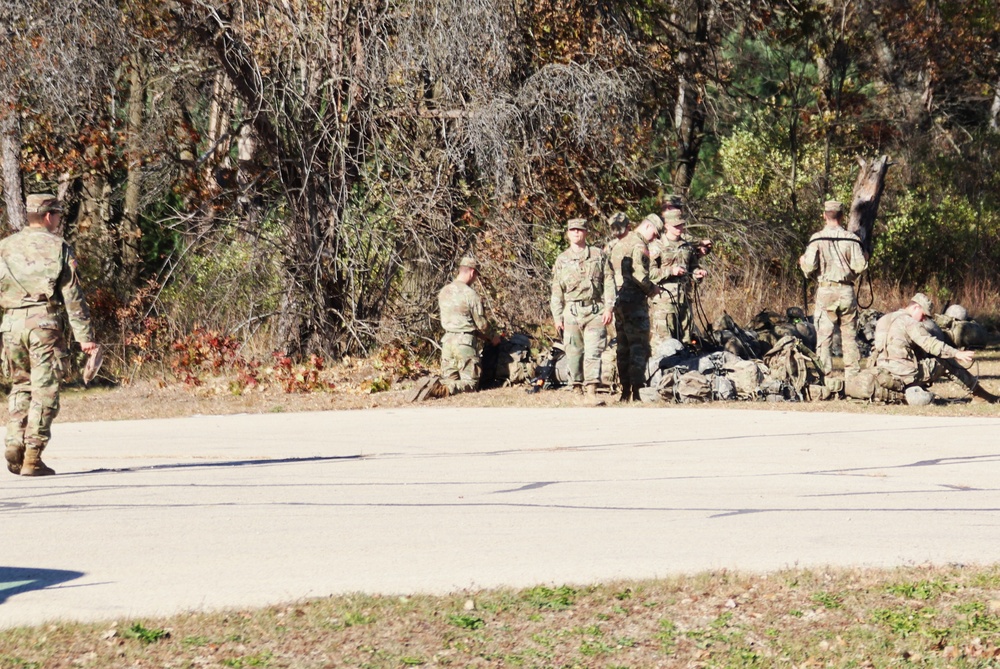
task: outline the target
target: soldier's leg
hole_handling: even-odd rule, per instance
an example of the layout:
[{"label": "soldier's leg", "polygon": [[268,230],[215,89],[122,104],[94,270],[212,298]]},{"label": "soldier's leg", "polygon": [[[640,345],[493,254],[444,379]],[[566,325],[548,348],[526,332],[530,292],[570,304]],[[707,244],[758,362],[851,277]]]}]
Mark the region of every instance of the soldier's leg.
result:
[{"label": "soldier's leg", "polygon": [[455,335],[451,333],[445,333],[442,339],[441,358],[441,377],[442,381],[451,380],[458,380],[460,377],[459,371],[460,361],[457,351],[457,347],[461,344],[459,338]]},{"label": "soldier's leg", "polygon": [[601,382],[602,358],[606,343],[606,331],[599,312],[591,314],[587,320],[583,330],[584,348],[583,371],[584,384],[595,386]]},{"label": "soldier's leg", "polygon": [[36,329],[29,331],[29,350],[31,370],[31,400],[25,427],[24,440],[27,449],[36,448],[40,451],[44,449],[51,437],[51,425],[59,410],[59,392],[62,370],[62,359],[64,347],[62,332],[58,330]]},{"label": "soldier's leg", "polygon": [[693,339],[693,312],[691,307],[691,303],[685,295],[679,300],[678,307],[679,339],[686,344],[690,344]]},{"label": "soldier's leg", "polygon": [[817,338],[816,351],[817,356],[822,364],[824,374],[829,375],[832,371],[832,354],[831,350],[832,338],[836,325],[836,314],[825,310],[821,310],[817,309],[814,320],[816,321],[816,334]]},{"label": "soldier's leg", "polygon": [[585,346],[584,341],[584,335],[575,305],[570,304],[564,311],[563,318],[563,340],[570,386],[579,388],[583,382],[583,366]]},{"label": "soldier's leg", "polygon": [[843,362],[845,373],[845,379],[856,374],[860,371],[860,352],[857,340],[857,307],[852,288],[849,298],[845,295],[846,304],[842,304],[840,315],[840,325],[843,355]]},{"label": "soldier's leg", "polygon": [[665,341],[673,336],[670,330],[668,321],[669,315],[668,308],[662,301],[658,300],[651,303],[649,308],[650,330],[650,339],[651,347],[654,351]]},{"label": "soldier's leg", "polygon": [[647,364],[651,354],[649,340],[649,322],[648,311],[644,305],[638,305],[628,312],[625,327],[628,331],[629,348],[628,353],[629,361],[628,378],[632,387],[632,399],[638,399],[638,389],[646,385]]},{"label": "soldier's leg", "polygon": [[986,390],[979,382],[978,378],[965,368],[957,361],[953,359],[940,359],[938,367],[941,371],[946,371],[971,392],[974,396],[991,403],[996,403],[1000,402],[1000,398]]},{"label": "soldier's leg", "polygon": [[[452,334],[448,339],[447,349],[443,344],[442,355],[442,376],[441,383],[447,390],[449,394],[455,394],[476,391],[481,370],[479,355],[475,345],[475,337],[471,335],[458,335]],[[445,356],[447,350],[447,363]]]},{"label": "soldier's leg", "polygon": [[630,345],[625,323],[625,314],[623,306],[616,306],[614,310],[616,333],[616,358],[619,380],[623,387],[623,398],[625,394],[624,388],[631,385],[631,378],[629,374],[629,355]]},{"label": "soldier's leg", "polygon": [[11,390],[8,396],[8,406],[9,416],[6,430],[5,445],[5,457],[10,473],[19,474],[25,450],[24,435],[31,399],[30,357],[22,333],[8,333],[3,334],[3,358],[12,382]]}]

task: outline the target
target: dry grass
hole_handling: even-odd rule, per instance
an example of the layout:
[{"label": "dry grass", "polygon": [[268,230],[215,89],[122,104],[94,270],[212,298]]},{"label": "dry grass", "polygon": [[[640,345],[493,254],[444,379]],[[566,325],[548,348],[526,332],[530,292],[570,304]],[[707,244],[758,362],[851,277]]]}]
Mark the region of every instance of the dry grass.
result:
[{"label": "dry grass", "polygon": [[95,667],[281,667],[301,669],[343,667],[396,668],[409,666],[586,668],[595,667],[996,667],[1000,653],[1000,567],[945,567],[915,567],[892,570],[792,570],[757,576],[724,571],[656,581],[626,581],[597,585],[540,586],[523,590],[493,590],[438,596],[341,596],[258,609],[88,625],[58,624],[0,632],[0,669]]},{"label": "dry grass", "polygon": [[[385,392],[371,392],[373,378],[384,378],[387,371],[373,367],[370,361],[349,361],[330,368],[330,378],[335,379],[335,388],[329,392],[285,393],[277,389],[263,390],[246,390],[240,394],[233,394],[225,378],[191,389],[175,383],[142,381],[118,388],[67,389],[63,394],[59,422],[164,418],[192,415],[347,410],[400,407],[405,405],[406,390],[414,383],[408,379],[394,381]],[[934,385],[934,392],[947,400],[927,407],[892,406],[876,405],[854,400],[838,400],[814,403],[718,402],[702,405],[707,408],[727,408],[751,410],[820,411],[883,413],[911,415],[986,416],[1000,415],[1000,407],[970,402],[966,390],[953,382]],[[560,407],[579,406],[579,400],[565,391],[545,391],[529,395],[524,385],[428,401],[427,406],[491,407]],[[1000,350],[991,349],[977,353],[977,370],[985,388],[1000,395]],[[604,395],[609,405],[602,410],[615,410],[614,396]],[[669,405],[655,403],[643,406],[655,408]]]}]

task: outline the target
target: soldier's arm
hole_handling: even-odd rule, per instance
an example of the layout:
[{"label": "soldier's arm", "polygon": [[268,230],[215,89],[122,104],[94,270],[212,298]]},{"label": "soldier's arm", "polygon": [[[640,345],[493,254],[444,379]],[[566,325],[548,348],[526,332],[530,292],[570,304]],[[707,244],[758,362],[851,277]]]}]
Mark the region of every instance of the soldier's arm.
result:
[{"label": "soldier's arm", "polygon": [[478,334],[484,339],[488,341],[492,341],[496,338],[491,325],[486,318],[481,299],[474,293],[469,306],[472,318]]},{"label": "soldier's arm", "polygon": [[602,252],[601,266],[603,273],[603,301],[605,313],[613,310],[617,295],[617,290],[614,278],[614,271],[607,255]]},{"label": "soldier's arm", "polygon": [[819,250],[818,243],[810,242],[799,260],[799,265],[801,270],[806,278],[810,278],[817,270]]},{"label": "soldier's arm", "polygon": [[655,295],[659,289],[651,280],[649,270],[649,258],[647,250],[642,247],[637,245],[632,251],[631,257],[632,263],[633,280],[647,296]]},{"label": "soldier's arm", "polygon": [[564,300],[564,290],[560,280],[560,272],[562,264],[558,257],[553,268],[551,286],[550,309],[554,322],[558,328],[562,322],[565,303]]},{"label": "soldier's arm", "polygon": [[918,321],[913,321],[907,324],[906,329],[908,335],[915,344],[929,355],[946,359],[955,358],[959,350],[930,335],[924,327]]},{"label": "soldier's arm", "polygon": [[95,339],[89,312],[84,293],[77,274],[77,264],[72,249],[67,245],[63,245],[63,261],[57,287],[60,293],[75,338],[81,345],[93,343]]},{"label": "soldier's arm", "polygon": [[850,268],[855,275],[861,275],[868,267],[868,263],[859,240],[858,243],[851,243],[850,255],[848,256]]}]

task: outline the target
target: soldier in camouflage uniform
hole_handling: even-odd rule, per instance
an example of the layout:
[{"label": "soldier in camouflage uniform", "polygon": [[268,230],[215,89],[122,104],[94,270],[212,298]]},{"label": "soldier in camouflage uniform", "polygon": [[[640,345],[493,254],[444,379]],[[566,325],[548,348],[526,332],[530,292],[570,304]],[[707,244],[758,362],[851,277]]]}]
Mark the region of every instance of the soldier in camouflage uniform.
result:
[{"label": "soldier in camouflage uniform", "polygon": [[66,313],[75,338],[86,353],[91,354],[97,351],[85,298],[77,276],[77,265],[72,249],[58,233],[62,210],[54,195],[29,195],[26,204],[28,227],[0,241],[0,305],[4,310],[2,324],[3,356],[12,380],[12,387],[8,399],[9,415],[5,443],[5,455],[9,471],[24,476],[42,476],[56,473],[41,461],[41,455],[50,438],[52,422],[59,410],[59,389],[66,348],[63,333],[62,312]]},{"label": "soldier in camouflage uniform", "polygon": [[477,338],[490,341],[494,346],[500,344],[500,337],[494,334],[486,318],[480,298],[471,287],[478,277],[478,263],[473,257],[463,257],[460,262],[458,274],[455,280],[444,287],[438,295],[441,324],[445,332],[442,339],[441,377],[430,376],[420,380],[409,393],[408,400],[413,401],[461,393],[477,391],[481,372],[480,356],[476,342]]},{"label": "soldier in camouflage uniform", "polygon": [[860,371],[860,355],[856,335],[857,301],[853,283],[867,268],[868,264],[859,238],[842,227],[843,206],[839,201],[829,200],[824,205],[825,228],[811,237],[804,254],[799,258],[799,265],[807,279],[817,274],[814,319],[817,336],[816,352],[824,367],[823,372],[828,375],[832,372],[831,344],[835,327],[839,324],[842,341],[845,381]]},{"label": "soldier in camouflage uniform", "polygon": [[710,240],[690,241],[684,238],[685,221],[679,208],[669,203],[663,210],[664,235],[649,245],[650,255],[651,279],[662,289],[661,293],[650,301],[651,341],[654,349],[665,340],[672,338],[691,345],[693,337],[693,315],[691,305],[691,293],[694,281],[699,281],[707,275],[707,271],[699,267],[699,259],[710,251],[712,244]]},{"label": "soldier in camouflage uniform", "polygon": [[650,279],[650,269],[648,243],[659,236],[663,230],[663,223],[659,216],[650,214],[628,235],[612,248],[611,264],[617,293],[614,311],[617,336],[617,360],[622,389],[621,401],[639,401],[639,391],[646,383],[646,369],[650,353],[650,329],[648,299],[658,294],[660,290]]},{"label": "soldier in camouflage uniform", "polygon": [[[923,324],[924,320],[933,316],[933,304],[925,294],[917,293],[913,297],[907,307],[883,316],[876,325],[872,357],[876,382],[881,389],[889,391],[889,399],[893,399],[892,393],[901,393],[913,386],[925,388],[947,372],[971,391],[974,396],[991,403],[997,403],[1000,399],[979,385],[978,379],[962,366],[971,364],[974,359],[974,352],[957,349],[930,334]],[[886,399],[885,393],[876,393],[876,399]],[[865,374],[872,373],[866,369]]]},{"label": "soldier in camouflage uniform", "polygon": [[606,270],[607,260],[601,250],[586,244],[587,227],[585,219],[577,218],[567,222],[567,236],[570,242],[569,248],[557,257],[553,269],[550,307],[556,329],[562,332],[572,392],[581,393],[581,383],[586,386],[587,399],[593,404],[598,404],[596,389],[601,379],[601,357],[606,345],[606,327],[612,320],[615,296],[613,279]]}]

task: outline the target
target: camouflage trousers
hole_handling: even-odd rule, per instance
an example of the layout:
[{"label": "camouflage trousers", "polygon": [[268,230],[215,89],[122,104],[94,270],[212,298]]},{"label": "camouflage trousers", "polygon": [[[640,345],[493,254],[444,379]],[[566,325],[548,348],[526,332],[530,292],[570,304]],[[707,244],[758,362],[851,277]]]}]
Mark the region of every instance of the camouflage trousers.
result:
[{"label": "camouflage trousers", "polygon": [[621,383],[642,387],[646,384],[647,364],[651,354],[650,341],[650,319],[646,300],[639,302],[618,303],[615,307],[614,312],[617,337],[617,363]]},{"label": "camouflage trousers", "polygon": [[814,318],[817,339],[816,352],[823,366],[823,371],[826,375],[832,372],[832,362],[831,345],[835,328],[839,325],[842,342],[845,377],[855,374],[860,370],[860,353],[857,341],[856,325],[857,313],[857,303],[853,286],[848,284],[839,285],[821,285],[816,291]]},{"label": "camouflage trousers", "polygon": [[676,296],[666,290],[650,302],[649,315],[651,331],[650,335],[652,347],[655,350],[659,344],[668,339],[676,339],[684,343],[690,344],[693,333],[693,317],[690,303],[686,295],[682,292]]},{"label": "camouflage trousers", "polygon": [[51,437],[51,425],[60,408],[59,393],[65,350],[63,331],[54,329],[32,328],[3,332],[3,359],[11,378],[12,384],[8,399],[9,418],[5,441],[6,446],[44,449]]},{"label": "camouflage trousers", "polygon": [[448,388],[449,394],[454,394],[477,391],[481,372],[480,356],[476,346],[476,337],[472,334],[446,332],[442,339],[441,382]]},{"label": "camouflage trousers", "polygon": [[571,385],[595,385],[600,383],[602,357],[607,341],[606,328],[602,322],[600,305],[595,303],[588,305],[572,302],[566,305],[563,314],[563,341]]}]

